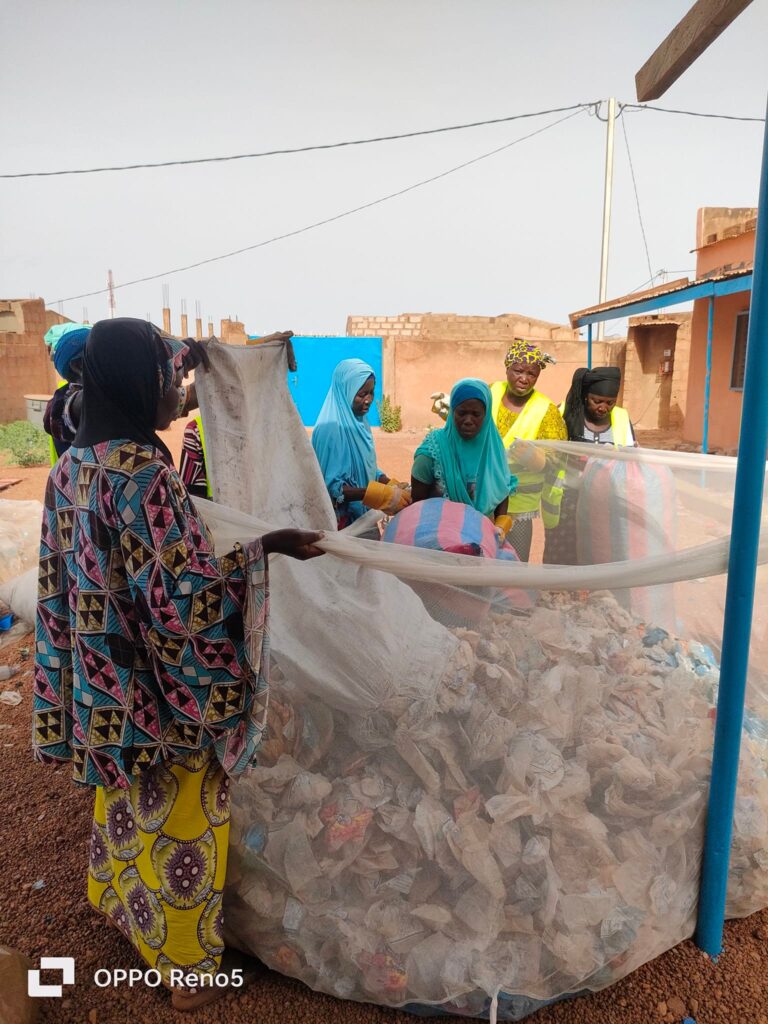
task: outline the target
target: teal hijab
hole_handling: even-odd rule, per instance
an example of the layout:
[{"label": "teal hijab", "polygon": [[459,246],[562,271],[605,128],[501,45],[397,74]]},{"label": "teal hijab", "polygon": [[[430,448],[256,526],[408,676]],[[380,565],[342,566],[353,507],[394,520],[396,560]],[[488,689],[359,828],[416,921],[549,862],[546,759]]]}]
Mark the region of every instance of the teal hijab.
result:
[{"label": "teal hijab", "polygon": [[[492,400],[489,387],[482,380],[467,378],[456,383],[451,391],[449,416],[444,428],[431,432],[417,450],[416,455],[426,454],[438,462],[445,489],[445,498],[471,506],[485,515],[490,515],[515,488],[516,480],[510,475],[504,444],[491,416]],[[485,418],[476,437],[468,440],[461,437],[454,423],[453,414],[457,406],[470,399],[478,399],[484,404],[486,411]],[[467,484],[474,482],[474,495],[470,496]]]}]

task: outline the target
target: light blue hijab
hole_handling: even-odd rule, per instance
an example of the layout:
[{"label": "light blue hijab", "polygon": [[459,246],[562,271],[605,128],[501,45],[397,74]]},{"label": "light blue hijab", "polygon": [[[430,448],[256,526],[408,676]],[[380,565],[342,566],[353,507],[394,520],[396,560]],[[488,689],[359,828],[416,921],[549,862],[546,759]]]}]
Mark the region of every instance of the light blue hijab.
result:
[{"label": "light blue hijab", "polygon": [[[450,410],[445,428],[430,432],[415,454],[426,454],[439,462],[445,489],[445,498],[471,506],[485,515],[490,515],[516,489],[517,479],[510,474],[503,442],[491,416],[492,402],[490,390],[484,381],[468,378],[455,383],[450,396]],[[456,408],[469,399],[479,399],[485,406],[486,414],[477,436],[469,440],[461,438],[452,416]],[[470,496],[467,484],[474,483],[474,495]]]},{"label": "light blue hijab", "polygon": [[375,376],[373,368],[358,358],[339,362],[334,371],[331,385],[312,434],[312,443],[331,498],[336,504],[342,499],[342,486],[364,488],[377,478],[377,463],[373,437],[366,416],[358,417],[353,413],[352,404],[356,394],[369,378]]}]

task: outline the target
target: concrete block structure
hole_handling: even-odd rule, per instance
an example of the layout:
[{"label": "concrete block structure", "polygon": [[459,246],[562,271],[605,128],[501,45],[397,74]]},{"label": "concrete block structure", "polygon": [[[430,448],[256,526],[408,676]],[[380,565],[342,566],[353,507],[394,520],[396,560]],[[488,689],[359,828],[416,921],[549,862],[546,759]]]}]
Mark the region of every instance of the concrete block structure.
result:
[{"label": "concrete block structure", "polygon": [[[557,403],[564,398],[575,369],[586,364],[586,346],[578,331],[566,326],[511,313],[493,317],[435,313],[404,313],[396,316],[350,316],[347,321],[346,335],[383,339],[383,390],[394,404],[400,406],[404,428],[418,429],[434,422],[429,395],[436,391],[448,392],[457,379],[473,375],[489,382],[504,378],[504,356],[509,345],[516,336],[537,342],[558,361],[556,365],[547,367],[540,379],[540,389]],[[624,341],[599,343],[594,346],[594,364],[624,366]]]},{"label": "concrete block structure", "polygon": [[[684,441],[707,450],[735,453],[739,439],[756,232],[756,209],[750,208],[706,207],[697,212],[695,279],[682,278],[639,292],[632,293],[569,314],[571,326],[583,328],[622,315],[630,317],[624,402],[640,427],[681,429]],[[693,302],[693,314],[676,314],[673,308]],[[711,375],[707,371],[707,351],[711,350]],[[686,335],[690,315],[690,341]]]},{"label": "concrete block structure", "polygon": [[622,403],[629,409],[635,426],[643,429],[680,431],[683,427],[686,415],[691,339],[691,312],[647,314],[629,318],[623,384]]},{"label": "concrete block structure", "polygon": [[[715,301],[714,310],[709,436],[711,445],[721,451],[735,451],[738,445],[741,416],[747,329],[751,291],[746,290],[720,297]],[[696,248],[696,276],[714,278],[751,269],[754,255],[757,210],[753,208],[716,208],[699,209],[697,219]],[[703,427],[708,317],[708,304],[705,299],[694,303],[687,405],[684,432],[685,441],[700,443]]]},{"label": "concrete block structure", "polygon": [[43,339],[45,332],[56,323],[66,322],[68,318],[46,308],[43,299],[23,299],[0,300],[0,422],[6,423],[27,418],[25,395],[51,395],[57,383],[55,371]]}]

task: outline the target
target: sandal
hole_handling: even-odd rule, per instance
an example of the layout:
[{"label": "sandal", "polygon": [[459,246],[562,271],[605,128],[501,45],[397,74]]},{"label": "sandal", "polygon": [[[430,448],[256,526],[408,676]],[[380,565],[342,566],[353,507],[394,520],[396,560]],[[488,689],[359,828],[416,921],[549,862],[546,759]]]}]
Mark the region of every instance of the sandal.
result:
[{"label": "sandal", "polygon": [[171,1001],[173,1009],[182,1012],[191,1012],[208,1005],[227,994],[228,989],[214,986],[206,986],[199,988],[172,988],[171,993]]}]

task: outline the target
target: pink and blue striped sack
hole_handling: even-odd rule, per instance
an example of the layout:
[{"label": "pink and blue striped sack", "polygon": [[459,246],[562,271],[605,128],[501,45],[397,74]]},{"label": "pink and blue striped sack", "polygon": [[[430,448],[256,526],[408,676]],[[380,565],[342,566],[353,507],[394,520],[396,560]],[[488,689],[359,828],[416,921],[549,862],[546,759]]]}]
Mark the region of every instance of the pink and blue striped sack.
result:
[{"label": "pink and blue striped sack", "polygon": [[[389,521],[382,538],[384,542],[485,558],[520,561],[514,549],[506,543],[500,549],[495,527],[489,518],[470,506],[440,498],[433,498],[410,505]],[[443,621],[480,621],[489,611],[518,610],[531,608],[534,602],[526,591],[473,588],[471,591],[432,585],[420,588],[414,587],[433,613]]]}]

